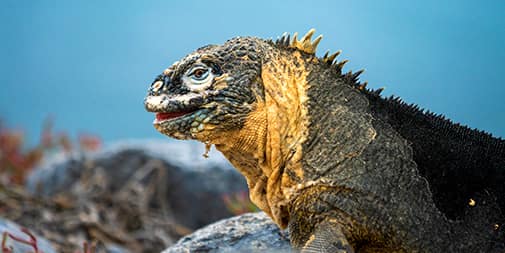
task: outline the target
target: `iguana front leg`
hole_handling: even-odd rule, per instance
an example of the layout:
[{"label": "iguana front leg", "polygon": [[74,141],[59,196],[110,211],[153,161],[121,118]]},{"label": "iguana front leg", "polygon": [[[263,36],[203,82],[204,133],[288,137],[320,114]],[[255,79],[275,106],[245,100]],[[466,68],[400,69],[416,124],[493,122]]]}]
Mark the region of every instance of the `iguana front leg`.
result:
[{"label": "iguana front leg", "polygon": [[326,218],[314,227],[314,230],[305,244],[301,249],[301,253],[350,253],[354,252],[353,248],[350,244],[343,232],[342,226],[334,219]]},{"label": "iguana front leg", "polygon": [[290,211],[290,218],[288,226],[290,233],[290,239],[292,246],[303,253],[313,253],[317,252],[328,253],[350,253],[355,251],[347,237],[353,224],[352,219],[344,213],[338,210],[333,209],[325,202],[320,200],[321,194],[317,189],[313,188],[308,190],[307,194],[301,194],[294,202]]}]

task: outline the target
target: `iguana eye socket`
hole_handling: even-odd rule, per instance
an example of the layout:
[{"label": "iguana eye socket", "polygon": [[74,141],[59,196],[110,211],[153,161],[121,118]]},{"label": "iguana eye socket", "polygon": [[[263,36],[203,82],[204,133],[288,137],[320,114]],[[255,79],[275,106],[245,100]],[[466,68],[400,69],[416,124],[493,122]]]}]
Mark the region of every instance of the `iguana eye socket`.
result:
[{"label": "iguana eye socket", "polygon": [[191,83],[196,84],[203,84],[209,81],[213,76],[211,72],[211,68],[202,66],[198,66],[193,68],[188,72],[188,77],[190,77],[190,79]]}]

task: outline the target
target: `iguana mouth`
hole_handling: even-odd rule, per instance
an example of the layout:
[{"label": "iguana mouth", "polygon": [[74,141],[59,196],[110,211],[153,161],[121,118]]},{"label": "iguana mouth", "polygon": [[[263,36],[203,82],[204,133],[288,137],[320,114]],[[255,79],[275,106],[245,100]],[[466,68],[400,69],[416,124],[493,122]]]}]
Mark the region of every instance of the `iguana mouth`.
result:
[{"label": "iguana mouth", "polygon": [[171,120],[182,117],[182,116],[195,112],[197,109],[193,110],[191,110],[175,112],[160,112],[155,114],[155,119],[154,124],[158,124],[163,122],[166,121]]},{"label": "iguana mouth", "polygon": [[204,95],[198,94],[188,94],[171,96],[164,94],[159,95],[151,95],[147,96],[144,102],[147,111],[155,113],[155,118],[153,122],[154,127],[159,131],[170,136],[181,139],[186,139],[191,138],[192,134],[202,131],[205,118],[209,117],[210,108],[205,108],[205,105],[208,100]]}]

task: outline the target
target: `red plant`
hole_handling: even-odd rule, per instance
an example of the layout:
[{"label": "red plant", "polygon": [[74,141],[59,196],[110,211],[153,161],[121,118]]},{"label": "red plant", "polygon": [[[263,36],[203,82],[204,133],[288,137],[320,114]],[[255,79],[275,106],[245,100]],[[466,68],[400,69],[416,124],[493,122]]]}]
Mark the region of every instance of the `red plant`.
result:
[{"label": "red plant", "polygon": [[88,134],[80,134],[79,137],[79,144],[81,149],[84,150],[90,151],[94,151],[98,150],[101,146],[101,140],[96,136]]},{"label": "red plant", "polygon": [[7,238],[8,234],[7,232],[3,232],[2,237],[2,241],[1,245],[2,253],[12,253],[13,249],[14,248],[10,247],[8,248],[6,245]]},{"label": "red plant", "polygon": [[13,248],[11,247],[8,248],[6,245],[7,237],[9,237],[13,240],[23,244],[25,244],[32,247],[34,251],[33,253],[44,253],[41,251],[39,251],[36,237],[26,228],[20,228],[21,231],[29,236],[30,240],[26,240],[22,238],[16,236],[12,234],[7,231],[3,232],[1,247],[2,247],[2,253],[13,253]]},{"label": "red plant", "polygon": [[[93,242],[90,244],[86,241],[84,241],[83,244],[83,253],[95,253],[96,251],[96,244],[97,243]],[[81,253],[78,251],[74,252],[77,253]]]},{"label": "red plant", "polygon": [[[70,153],[73,149],[74,145],[68,135],[64,132],[54,133],[53,128],[53,122],[52,118],[48,118],[44,123],[41,133],[39,143],[31,148],[24,147],[25,143],[24,133],[17,129],[12,129],[5,127],[0,123],[0,183],[17,184],[23,184],[27,175],[42,159],[48,153],[61,150],[66,153]],[[78,142],[80,150],[89,151],[94,151],[100,148],[101,144],[100,138],[94,135],[86,134],[79,135]]]},{"label": "red plant", "polygon": [[[18,242],[29,246],[33,249],[33,253],[42,253],[44,252],[39,250],[38,245],[37,238],[26,228],[22,227],[20,230],[24,233],[28,235],[30,239],[28,240],[19,237],[12,234],[5,230],[2,235],[1,249],[1,253],[14,253],[12,246],[7,247],[7,238],[9,237],[13,240]],[[96,243],[92,242],[91,244],[84,240],[83,245],[83,253],[96,253]],[[76,253],[81,253],[77,249]]]},{"label": "red plant", "polygon": [[24,140],[24,136],[22,132],[18,130],[12,130],[0,128],[0,174],[7,174],[8,179],[11,183],[20,184],[24,182],[25,175],[39,162],[42,157],[42,150],[37,148],[26,151],[22,150]]}]

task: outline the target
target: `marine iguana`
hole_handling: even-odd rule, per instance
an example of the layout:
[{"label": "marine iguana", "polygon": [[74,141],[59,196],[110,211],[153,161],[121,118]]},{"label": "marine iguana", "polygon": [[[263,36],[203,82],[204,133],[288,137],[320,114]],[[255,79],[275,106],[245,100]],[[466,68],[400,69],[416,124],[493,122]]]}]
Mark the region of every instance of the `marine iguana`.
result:
[{"label": "marine iguana", "polygon": [[505,141],[486,133],[453,123],[444,117],[408,104],[396,97],[385,98],[358,80],[360,72],[342,74],[342,68],[346,61],[336,61],[339,52],[316,57],[316,48],[322,37],[312,40],[313,28],[302,39],[286,34],[275,41],[251,37],[236,37],[220,45],[210,45],[199,48],[168,68],[152,82],[144,102],[147,111],[156,113],[154,127],[163,134],[178,139],[195,139],[205,143],[208,149],[213,144],[247,179],[251,200],[264,211],[282,228],[289,228],[291,245],[303,252],[505,252],[504,217],[500,210],[505,210]]}]

